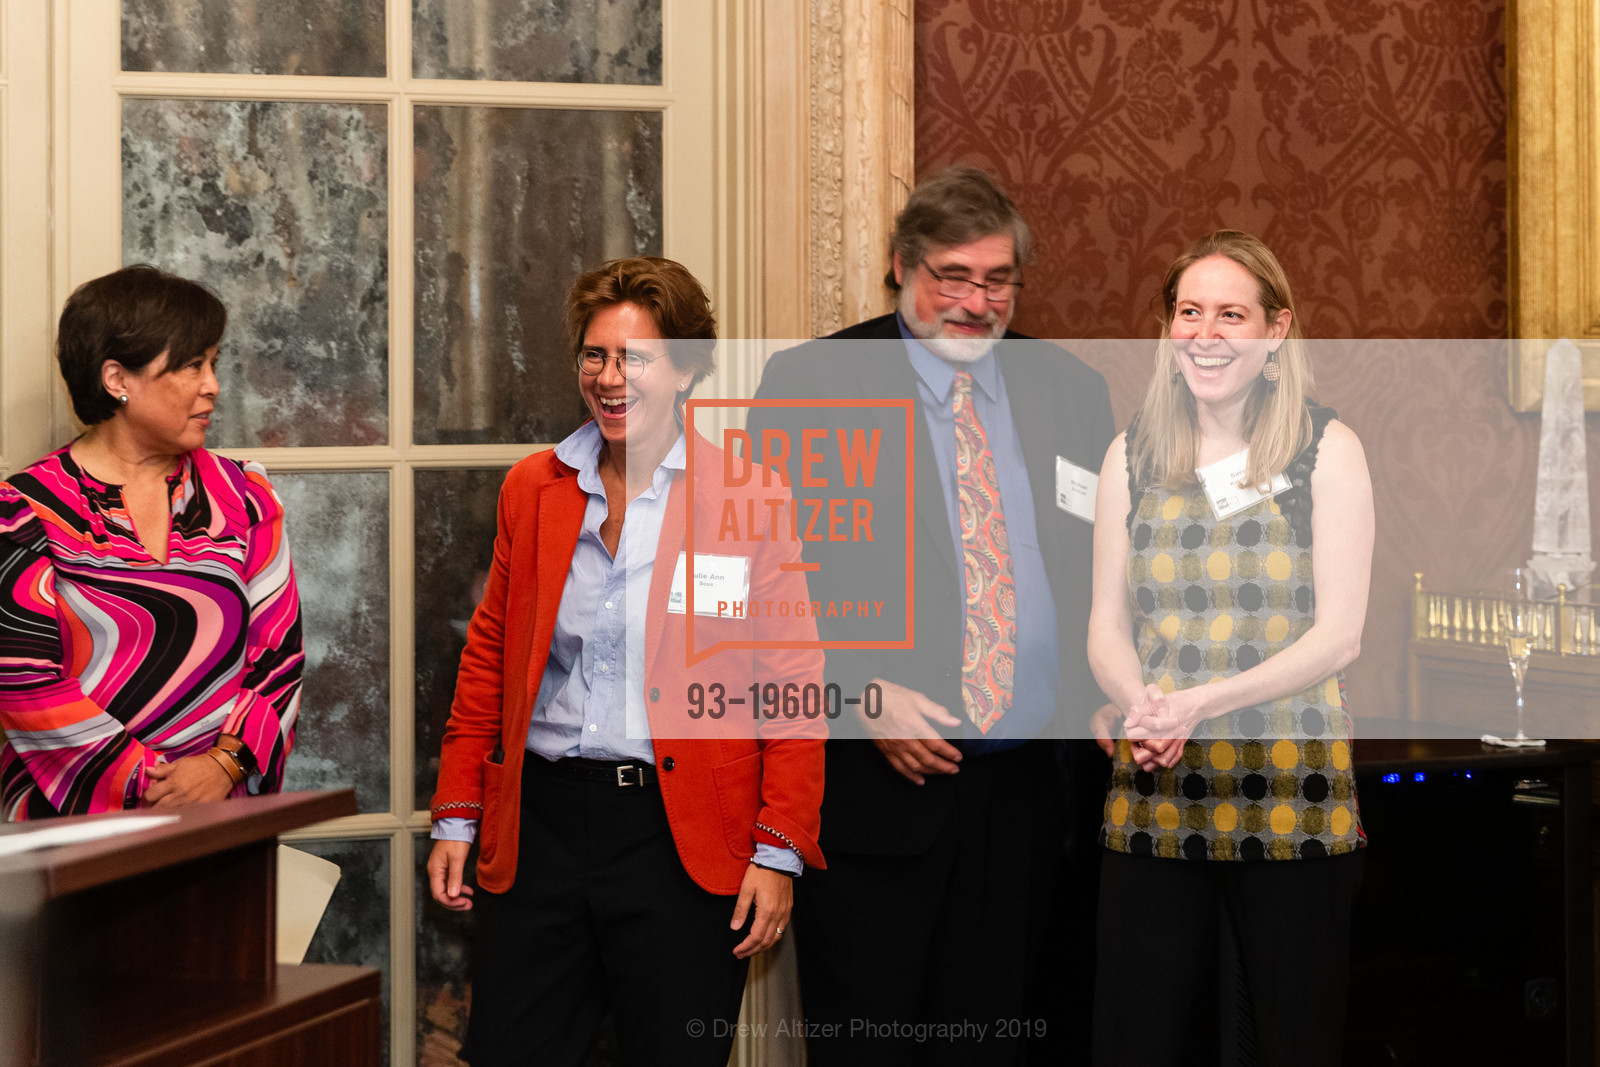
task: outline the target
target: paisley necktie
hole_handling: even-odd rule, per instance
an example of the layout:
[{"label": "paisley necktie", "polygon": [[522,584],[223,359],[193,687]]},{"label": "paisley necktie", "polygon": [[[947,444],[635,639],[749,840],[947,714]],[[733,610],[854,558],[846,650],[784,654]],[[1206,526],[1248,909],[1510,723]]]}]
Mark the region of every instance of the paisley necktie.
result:
[{"label": "paisley necktie", "polygon": [[962,680],[965,714],[986,735],[1010,707],[1012,696],[1016,619],[1015,585],[1000,491],[986,433],[974,410],[971,374],[957,371],[953,399],[955,421],[959,516],[964,564],[966,613]]}]

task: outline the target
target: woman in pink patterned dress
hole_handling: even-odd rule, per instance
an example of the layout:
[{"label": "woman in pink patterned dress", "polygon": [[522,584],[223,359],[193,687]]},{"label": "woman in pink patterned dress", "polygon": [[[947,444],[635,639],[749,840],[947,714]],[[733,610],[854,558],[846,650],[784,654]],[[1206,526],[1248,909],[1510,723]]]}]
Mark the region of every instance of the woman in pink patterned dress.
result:
[{"label": "woman in pink patterned dress", "polygon": [[214,294],[197,284],[141,265],[86,282],[71,295],[60,319],[57,356],[84,434],[0,484],[0,800],[8,820],[217,800],[280,790],[298,711],[303,660],[299,603],[278,500],[261,466],[215,456],[203,448],[218,389],[214,367],[227,313]]}]

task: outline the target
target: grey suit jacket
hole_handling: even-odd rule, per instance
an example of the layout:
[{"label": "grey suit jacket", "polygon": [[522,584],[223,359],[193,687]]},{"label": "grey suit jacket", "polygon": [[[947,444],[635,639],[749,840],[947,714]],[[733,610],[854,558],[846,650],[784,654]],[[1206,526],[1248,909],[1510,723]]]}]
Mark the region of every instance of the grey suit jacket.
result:
[{"label": "grey suit jacket", "polygon": [[[927,426],[919,405],[916,376],[902,343],[892,314],[862,323],[818,341],[775,354],[766,367],[757,399],[908,399],[912,401],[910,466],[916,491],[911,521],[914,558],[914,603],[908,619],[818,620],[821,637],[846,640],[881,636],[910,621],[915,647],[892,651],[829,651],[826,678],[855,694],[874,676],[913,688],[960,715],[960,678],[965,610],[958,546],[953,543]],[[1086,651],[1091,582],[1093,526],[1056,506],[1056,457],[1097,472],[1116,429],[1103,376],[1055,345],[1008,332],[998,357],[1033,492],[1036,533],[1057,608],[1060,670],[1056,720],[1048,736],[1083,736],[1089,716],[1104,701],[1089,670]],[[905,529],[890,520],[903,512],[907,461],[902,444],[907,430],[903,409],[834,408],[823,405],[800,410],[753,408],[748,426],[758,442],[760,429],[783,427],[798,441],[797,425],[829,429],[877,426],[884,430],[875,490],[880,496],[873,545],[807,543],[804,557],[820,566],[809,578],[814,601],[880,599],[905,611]],[[829,742],[821,842],[824,849],[873,854],[917,854],[930,844],[951,814],[952,782],[947,776],[932,776],[917,788],[897,774],[867,741]]]}]

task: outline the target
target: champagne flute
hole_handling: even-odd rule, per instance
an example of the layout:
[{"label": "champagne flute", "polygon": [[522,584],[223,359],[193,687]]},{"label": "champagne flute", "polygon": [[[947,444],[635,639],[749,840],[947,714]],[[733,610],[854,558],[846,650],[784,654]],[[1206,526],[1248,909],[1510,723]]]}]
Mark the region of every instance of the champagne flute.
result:
[{"label": "champagne flute", "polygon": [[1497,607],[1500,626],[1514,683],[1516,696],[1516,735],[1509,739],[1486,733],[1480,739],[1485,743],[1509,747],[1536,747],[1545,745],[1545,740],[1529,738],[1524,731],[1525,719],[1524,685],[1534,645],[1538,635],[1541,606],[1528,596],[1529,585],[1522,570],[1512,571],[1511,592]]}]

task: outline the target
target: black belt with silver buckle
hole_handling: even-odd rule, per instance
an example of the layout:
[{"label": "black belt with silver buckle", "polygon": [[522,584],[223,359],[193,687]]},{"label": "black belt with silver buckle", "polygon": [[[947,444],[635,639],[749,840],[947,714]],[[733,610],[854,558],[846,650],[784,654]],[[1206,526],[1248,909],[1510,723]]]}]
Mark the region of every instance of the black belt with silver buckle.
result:
[{"label": "black belt with silver buckle", "polygon": [[649,763],[638,761],[608,761],[577,757],[555,760],[550,766],[559,773],[587,781],[601,782],[619,787],[635,787],[656,786],[659,780],[656,768]]}]

